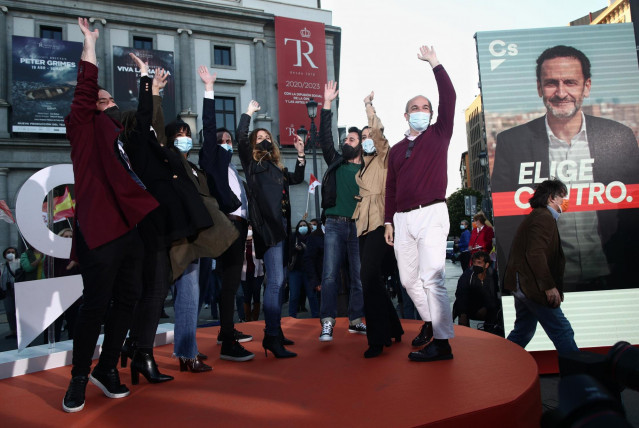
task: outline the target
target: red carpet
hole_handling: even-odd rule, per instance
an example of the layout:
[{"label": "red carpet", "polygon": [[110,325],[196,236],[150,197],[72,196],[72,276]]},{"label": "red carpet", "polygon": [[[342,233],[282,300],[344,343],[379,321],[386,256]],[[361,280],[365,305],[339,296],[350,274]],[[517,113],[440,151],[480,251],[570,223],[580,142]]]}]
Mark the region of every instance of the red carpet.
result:
[{"label": "red carpet", "polygon": [[167,426],[190,427],[411,427],[418,426],[449,427],[476,426],[539,427],[541,406],[537,367],[533,358],[521,348],[499,337],[476,330],[455,326],[456,336],[451,342],[455,359],[449,361],[417,363],[407,360],[412,338],[419,332],[421,321],[403,321],[405,334],[401,343],[392,345],[378,358],[364,359],[362,355],[367,348],[365,336],[348,333],[346,319],[338,319],[333,342],[323,343],[318,341],[320,326],[317,319],[299,320],[284,317],[283,326],[286,336],[297,343],[288,348],[298,353],[298,358],[277,360],[271,354],[265,359],[261,344],[263,321],[238,325],[242,331],[254,336],[255,340],[243,345],[257,355],[253,361],[239,363],[220,360],[216,339],[218,327],[197,330],[200,351],[208,355],[214,371],[206,373],[179,372],[177,360],[171,358],[173,345],[155,348],[156,359],[163,372],[175,376],[175,381],[151,386],[142,376],[138,386],[131,386],[129,368],[120,370],[121,380],[133,390],[128,398],[108,399],[93,384],[88,384],[85,409],[79,413],[67,414],[61,408],[61,402],[69,382],[70,366],[0,381],[0,419],[3,427],[99,427],[108,426],[161,427]]}]

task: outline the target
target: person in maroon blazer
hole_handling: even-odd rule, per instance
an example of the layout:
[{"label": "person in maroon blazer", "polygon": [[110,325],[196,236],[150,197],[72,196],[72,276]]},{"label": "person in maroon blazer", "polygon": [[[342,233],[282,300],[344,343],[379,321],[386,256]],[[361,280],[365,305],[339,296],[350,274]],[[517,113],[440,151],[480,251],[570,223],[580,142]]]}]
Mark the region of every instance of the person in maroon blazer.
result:
[{"label": "person in maroon blazer", "polygon": [[[76,224],[74,229],[72,257],[79,262],[83,283],[83,302],[79,311],[73,347],[72,378],[62,404],[64,412],[77,412],[84,408],[86,384],[89,380],[101,389],[108,398],[122,398],[129,394],[128,388],[121,384],[116,366],[121,348],[128,330],[134,306],[141,292],[143,244],[136,225],[159,205],[132,170],[118,137],[122,129],[117,106],[109,93],[97,85],[98,74],[95,45],[100,32],[90,30],[86,19],[78,18],[78,24],[84,36],[84,46],[78,69],[77,84],[70,113],[65,119],[67,135],[71,145],[71,157],[74,171],[76,204]],[[90,373],[92,358],[104,320],[104,338],[100,358],[94,370]]]}]

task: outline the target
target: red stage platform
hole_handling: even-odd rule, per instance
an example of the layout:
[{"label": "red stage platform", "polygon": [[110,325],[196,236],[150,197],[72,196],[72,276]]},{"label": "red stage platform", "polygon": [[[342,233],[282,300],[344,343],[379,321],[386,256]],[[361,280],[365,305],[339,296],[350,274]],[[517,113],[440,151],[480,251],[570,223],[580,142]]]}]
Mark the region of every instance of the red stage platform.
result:
[{"label": "red stage platform", "polygon": [[0,381],[0,418],[3,427],[95,427],[114,426],[161,427],[166,426],[197,427],[411,427],[420,426],[443,427],[538,427],[542,411],[536,362],[525,350],[499,337],[469,328],[455,326],[456,337],[451,340],[454,360],[429,363],[410,362],[407,357],[412,348],[409,343],[419,330],[421,321],[403,321],[405,334],[401,343],[391,345],[379,358],[363,359],[363,353],[367,348],[365,336],[348,333],[346,319],[338,319],[333,342],[323,343],[318,341],[320,326],[317,319],[299,319],[283,318],[285,335],[296,342],[290,349],[298,353],[298,358],[277,360],[271,353],[266,359],[261,344],[263,321],[238,325],[242,332],[254,335],[255,341],[243,344],[256,355],[254,360],[241,363],[221,361],[216,343],[218,327],[198,329],[200,352],[207,354],[214,371],[206,373],[179,372],[177,360],[171,358],[173,345],[155,348],[156,359],[162,371],[175,377],[174,381],[154,386],[141,377],[139,386],[131,386],[129,368],[120,370],[121,380],[133,390],[128,398],[108,399],[91,383],[87,388],[85,410],[67,415],[60,406],[70,378],[70,367],[59,368]]}]

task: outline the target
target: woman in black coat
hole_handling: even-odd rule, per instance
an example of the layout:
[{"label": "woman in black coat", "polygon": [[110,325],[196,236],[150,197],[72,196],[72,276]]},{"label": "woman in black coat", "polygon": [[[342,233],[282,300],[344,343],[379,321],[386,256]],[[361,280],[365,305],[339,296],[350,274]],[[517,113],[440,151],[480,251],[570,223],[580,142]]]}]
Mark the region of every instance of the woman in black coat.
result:
[{"label": "woman in black coat", "polygon": [[280,152],[270,132],[265,129],[256,129],[247,135],[252,114],[261,109],[256,101],[251,101],[246,113],[241,116],[237,132],[239,153],[249,189],[249,212],[254,235],[257,257],[264,260],[267,279],[264,293],[265,335],[262,343],[265,350],[271,350],[277,358],[293,357],[297,355],[286,350],[282,344],[293,344],[284,337],[281,327],[281,290],[286,277],[287,251],[286,251],[291,212],[289,193],[289,184],[303,183],[305,166],[304,143],[297,135],[294,145],[298,153],[295,170],[292,174],[281,164]]}]

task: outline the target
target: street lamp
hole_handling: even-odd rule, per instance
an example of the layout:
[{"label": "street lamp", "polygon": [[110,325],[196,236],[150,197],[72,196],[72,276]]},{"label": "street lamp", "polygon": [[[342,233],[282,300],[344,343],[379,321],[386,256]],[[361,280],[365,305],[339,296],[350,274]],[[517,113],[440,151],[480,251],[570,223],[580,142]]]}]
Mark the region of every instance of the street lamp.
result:
[{"label": "street lamp", "polygon": [[483,210],[487,218],[492,218],[491,211],[491,200],[490,193],[488,185],[489,176],[488,172],[489,168],[489,163],[487,153],[486,151],[482,150],[478,155],[480,165],[483,170],[484,174],[484,197],[482,202]]},{"label": "street lamp", "polygon": [[[314,121],[316,117],[318,104],[313,98],[310,98],[306,105],[308,115],[311,120],[310,134],[310,138],[308,142],[312,147],[313,167],[313,174],[318,180],[317,165],[317,155],[316,151],[317,139],[317,130]],[[316,213],[315,218],[320,218],[319,192],[315,191],[315,209]],[[303,126],[299,129],[302,130],[303,128],[305,133],[306,131]]]}]

